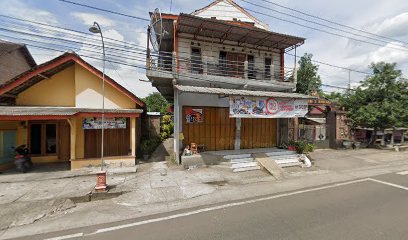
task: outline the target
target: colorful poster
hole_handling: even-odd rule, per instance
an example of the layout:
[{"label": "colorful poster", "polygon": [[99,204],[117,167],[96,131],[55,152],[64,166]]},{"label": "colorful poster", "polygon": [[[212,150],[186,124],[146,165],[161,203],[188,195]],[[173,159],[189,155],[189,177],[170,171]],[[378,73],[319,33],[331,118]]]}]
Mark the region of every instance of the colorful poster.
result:
[{"label": "colorful poster", "polygon": [[202,123],[204,119],[203,118],[203,109],[193,108],[186,108],[185,112],[186,122],[189,123]]},{"label": "colorful poster", "polygon": [[284,118],[303,117],[307,114],[308,110],[308,103],[307,99],[288,99],[278,98],[256,97],[230,96],[230,117],[245,118]]},{"label": "colorful poster", "polygon": [[[114,118],[105,118],[104,123],[104,129],[122,129],[126,128],[126,118],[121,117],[118,117]],[[96,117],[93,117],[89,118],[84,118],[83,121],[83,129],[101,129],[102,127],[102,118]]]}]

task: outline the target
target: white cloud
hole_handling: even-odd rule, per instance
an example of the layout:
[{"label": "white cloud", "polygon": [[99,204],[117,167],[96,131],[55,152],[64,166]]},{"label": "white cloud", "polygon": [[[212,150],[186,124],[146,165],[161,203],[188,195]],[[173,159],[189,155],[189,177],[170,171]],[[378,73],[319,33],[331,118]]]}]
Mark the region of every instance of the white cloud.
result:
[{"label": "white cloud", "polygon": [[104,31],[103,32],[104,36],[106,36],[106,37],[120,41],[124,41],[124,36],[117,31],[118,30],[113,29],[109,29]]},{"label": "white cloud", "polygon": [[390,18],[387,18],[381,22],[380,23],[376,23],[372,26],[369,28],[371,29],[378,34],[391,37],[400,37],[407,36],[408,34],[408,12],[404,12],[404,13],[399,14]]},{"label": "white cloud", "polygon": [[[377,50],[370,53],[367,57],[367,62],[377,62],[381,61],[390,62],[404,63],[408,63],[408,48],[404,48],[402,44],[393,42],[395,43],[390,43],[383,47],[378,48]],[[399,49],[394,49],[394,48],[398,48]]]},{"label": "white cloud", "polygon": [[19,0],[15,0],[11,1],[7,0],[0,0],[0,6],[2,6],[0,9],[0,13],[10,16],[27,19],[29,20],[41,22],[45,22],[51,24],[56,24],[59,22],[58,21],[55,15],[51,12],[36,8],[31,7],[25,3]]},{"label": "white cloud", "polygon": [[95,21],[99,24],[101,25],[102,30],[106,27],[112,27],[116,25],[116,22],[102,15],[89,13],[83,12],[74,12],[70,14],[73,15],[71,16],[78,18],[84,25],[91,26]]}]

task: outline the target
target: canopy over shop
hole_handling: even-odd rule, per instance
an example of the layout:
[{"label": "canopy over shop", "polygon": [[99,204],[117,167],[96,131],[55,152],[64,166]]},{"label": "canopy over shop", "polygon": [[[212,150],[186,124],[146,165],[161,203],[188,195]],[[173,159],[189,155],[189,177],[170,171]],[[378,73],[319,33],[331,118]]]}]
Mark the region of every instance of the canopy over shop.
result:
[{"label": "canopy over shop", "polygon": [[182,141],[183,147],[194,142],[206,150],[226,150],[252,148],[263,148],[276,146],[279,141],[287,141],[289,133],[288,132],[289,121],[298,117],[304,117],[308,109],[308,99],[312,99],[315,97],[294,93],[257,91],[234,89],[216,88],[192,86],[175,85],[175,116],[178,116],[179,121],[176,120],[175,129],[176,138]]}]

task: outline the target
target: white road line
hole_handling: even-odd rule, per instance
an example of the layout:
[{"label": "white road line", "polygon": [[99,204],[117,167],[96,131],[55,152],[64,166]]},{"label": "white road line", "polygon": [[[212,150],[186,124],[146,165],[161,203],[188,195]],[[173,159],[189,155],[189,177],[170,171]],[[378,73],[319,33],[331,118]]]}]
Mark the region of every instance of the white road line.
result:
[{"label": "white road line", "polygon": [[408,171],[402,171],[404,172],[399,172],[395,174],[402,175],[408,175]]},{"label": "white road line", "polygon": [[44,239],[45,240],[60,240],[73,238],[77,237],[81,237],[85,235],[82,233],[75,233],[77,234],[72,234],[68,235],[60,236],[57,237]]},{"label": "white road line", "polygon": [[212,207],[205,208],[197,210],[184,213],[177,214],[165,217],[158,218],[137,222],[116,226],[105,228],[99,229],[95,232],[88,235],[91,235],[106,232],[137,226],[157,222],[178,218],[211,211],[226,208],[248,204],[279,198],[284,197],[305,193],[327,189],[332,188],[368,181],[370,179],[364,178],[366,179],[362,179],[356,180],[340,183],[319,187],[302,190],[270,196],[256,199],[239,202],[226,204]]},{"label": "white road line", "polygon": [[408,187],[407,187],[400,185],[392,183],[379,180],[371,178],[368,178],[368,180],[379,183],[390,186],[401,189],[406,190],[408,191]]}]

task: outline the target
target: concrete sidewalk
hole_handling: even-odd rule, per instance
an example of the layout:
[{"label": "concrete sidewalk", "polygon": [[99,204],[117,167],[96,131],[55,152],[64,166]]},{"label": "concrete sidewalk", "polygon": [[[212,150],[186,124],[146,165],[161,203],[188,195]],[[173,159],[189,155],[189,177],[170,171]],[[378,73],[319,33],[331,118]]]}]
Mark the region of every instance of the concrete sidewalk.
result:
[{"label": "concrete sidewalk", "polygon": [[113,187],[110,191],[112,198],[96,201],[84,201],[86,195],[92,190],[95,182],[95,176],[85,176],[17,182],[13,183],[3,181],[4,176],[0,176],[0,209],[9,209],[0,213],[1,226],[9,226],[0,232],[0,238],[9,238],[84,226],[133,218],[154,214],[253,197],[304,188],[336,182],[343,181],[397,171],[408,170],[408,157],[402,153],[368,149],[354,151],[319,150],[311,154],[315,164],[311,169],[290,168],[286,169],[285,179],[278,181],[265,171],[257,171],[238,173],[232,173],[230,167],[222,164],[204,168],[199,168],[188,171],[178,167],[168,167],[165,162],[158,162],[139,165],[138,173],[125,173],[108,175],[108,183]]}]

